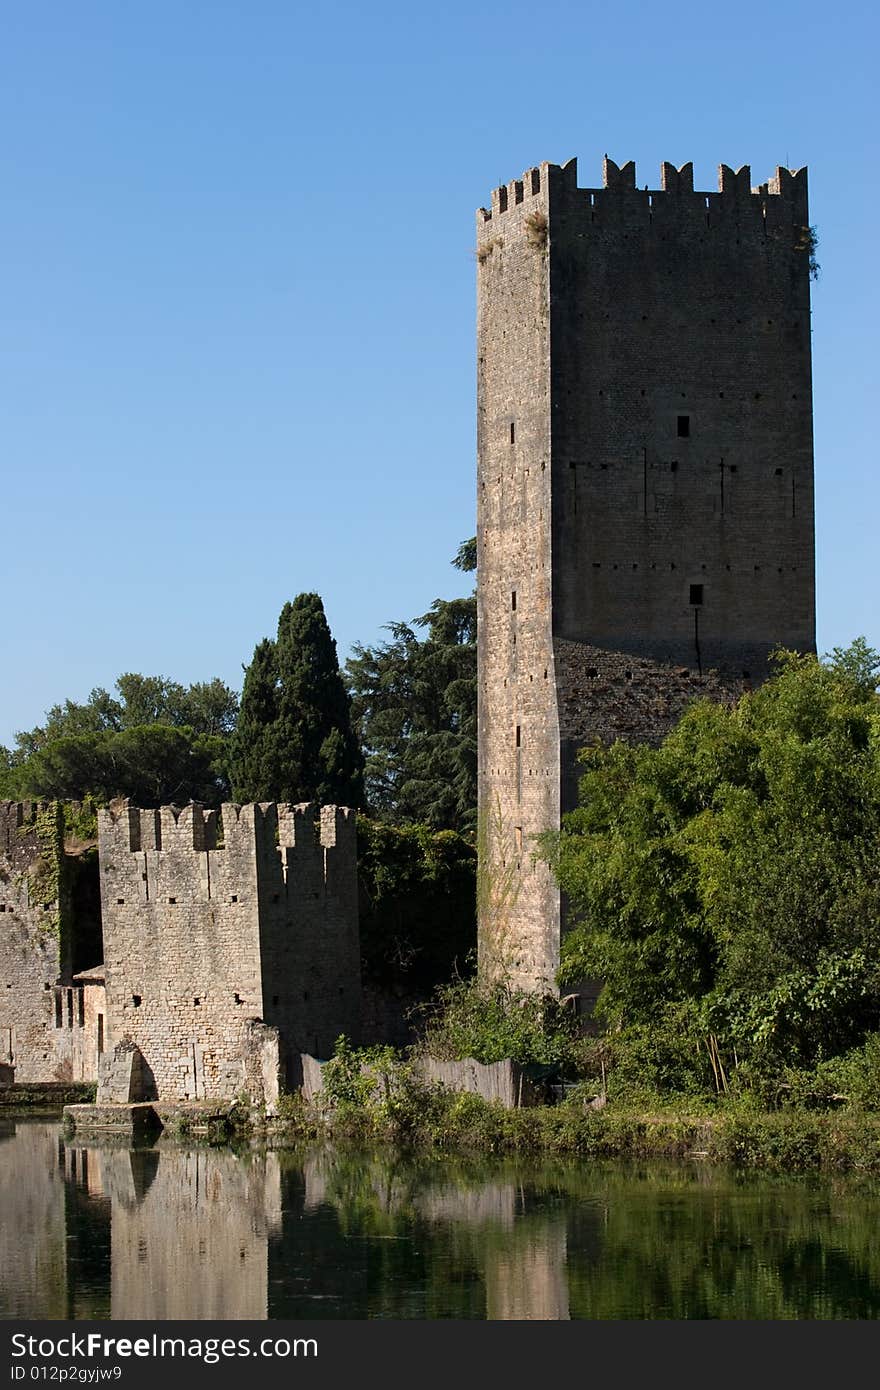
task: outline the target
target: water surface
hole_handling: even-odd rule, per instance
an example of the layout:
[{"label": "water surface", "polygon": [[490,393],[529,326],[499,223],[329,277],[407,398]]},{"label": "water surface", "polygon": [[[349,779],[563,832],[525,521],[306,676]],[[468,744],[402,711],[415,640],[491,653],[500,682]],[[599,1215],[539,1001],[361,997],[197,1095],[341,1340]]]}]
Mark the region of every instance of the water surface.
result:
[{"label": "water surface", "polygon": [[362,1152],[237,1153],[159,1140],[148,1149],[66,1141],[57,1122],[0,1120],[0,1316],[7,1318],[194,1319],[349,1318],[590,1319],[625,1318],[874,1319],[880,1314],[880,1185],[864,1181],[770,1177],[691,1166],[418,1158]]}]

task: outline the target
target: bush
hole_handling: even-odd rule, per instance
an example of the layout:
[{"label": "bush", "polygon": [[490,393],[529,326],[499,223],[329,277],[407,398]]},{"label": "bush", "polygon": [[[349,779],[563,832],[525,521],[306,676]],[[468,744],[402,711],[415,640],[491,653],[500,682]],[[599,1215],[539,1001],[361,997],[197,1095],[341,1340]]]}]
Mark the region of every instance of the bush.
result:
[{"label": "bush", "polygon": [[567,1075],[577,1075],[584,1063],[585,1047],[575,1015],[554,996],[543,996],[513,989],[505,985],[489,985],[476,981],[457,981],[439,989],[431,1006],[425,1011],[419,1046],[424,1052],[442,1059],[451,1060],[469,1057],[487,1065],[508,1058],[522,1065],[536,1064],[553,1068]]}]

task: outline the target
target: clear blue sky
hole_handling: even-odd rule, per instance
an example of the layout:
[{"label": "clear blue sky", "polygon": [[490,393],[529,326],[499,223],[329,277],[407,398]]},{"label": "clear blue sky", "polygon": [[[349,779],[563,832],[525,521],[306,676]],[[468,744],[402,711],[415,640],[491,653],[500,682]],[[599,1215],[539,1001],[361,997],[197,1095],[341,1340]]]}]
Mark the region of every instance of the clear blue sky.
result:
[{"label": "clear blue sky", "polygon": [[6,0],[0,57],[2,572],[3,599],[0,743],[40,720],[46,707],[136,670],[189,682],[219,675],[237,687],[257,639],[272,633],[282,603],[302,590],[320,591],[343,659],[354,642],[379,640],[383,623],[423,612],[434,598],[471,587],[447,562],[474,527],[474,211],[497,185],[537,162],[579,156],[581,184],[600,183],[602,155],[637,161],[637,182],[658,186],[660,160],[694,161],[697,187],[715,189],[717,163],[750,163],[757,183],[779,164],[808,165],[822,274],[813,296],[820,651],[863,633],[880,647],[876,578],[880,487],[876,440],[877,239],[876,82],[879,25],[874,5],[797,3],[594,3],[298,4],[290,0],[155,0],[143,6],[108,0]]}]

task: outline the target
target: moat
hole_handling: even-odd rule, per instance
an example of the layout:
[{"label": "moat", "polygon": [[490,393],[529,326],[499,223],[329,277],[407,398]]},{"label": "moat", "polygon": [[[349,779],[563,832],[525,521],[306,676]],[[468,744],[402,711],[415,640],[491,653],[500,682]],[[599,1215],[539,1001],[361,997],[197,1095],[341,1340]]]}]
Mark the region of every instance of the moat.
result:
[{"label": "moat", "polygon": [[472,1160],[341,1151],[244,1153],[161,1141],[149,1150],[68,1142],[55,1120],[0,1120],[0,1317],[68,1319],[460,1318],[623,1319],[633,1318],[874,1319],[880,1315],[880,1182],[837,1179],[771,1178],[690,1166]]}]

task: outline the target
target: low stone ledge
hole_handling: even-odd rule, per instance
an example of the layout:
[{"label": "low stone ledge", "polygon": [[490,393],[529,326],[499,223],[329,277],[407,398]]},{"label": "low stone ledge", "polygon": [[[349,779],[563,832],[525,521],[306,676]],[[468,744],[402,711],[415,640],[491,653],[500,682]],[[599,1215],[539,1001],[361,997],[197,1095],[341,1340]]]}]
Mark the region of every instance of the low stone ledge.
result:
[{"label": "low stone ledge", "polygon": [[125,1104],[83,1104],[65,1105],[63,1112],[64,1122],[77,1134],[89,1134],[108,1133],[133,1139],[156,1133],[162,1128],[162,1123],[153,1104],[148,1102]]}]

